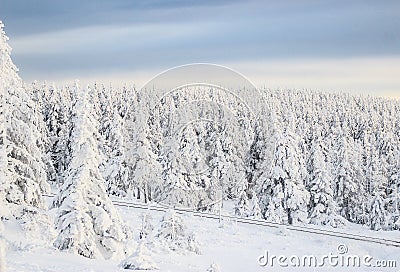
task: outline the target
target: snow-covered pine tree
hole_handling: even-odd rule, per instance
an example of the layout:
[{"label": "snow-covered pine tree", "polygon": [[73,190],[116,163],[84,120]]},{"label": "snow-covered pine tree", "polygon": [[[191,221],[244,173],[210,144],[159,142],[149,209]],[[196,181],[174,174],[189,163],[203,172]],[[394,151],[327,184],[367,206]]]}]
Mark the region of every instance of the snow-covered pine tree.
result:
[{"label": "snow-covered pine tree", "polygon": [[204,158],[205,154],[200,153],[205,147],[200,148],[200,144],[199,140],[204,140],[201,135],[203,124],[199,124],[199,129],[190,124],[181,131],[175,135],[165,137],[161,151],[162,177],[164,183],[158,197],[163,202],[173,206],[177,205],[197,209],[209,209],[210,198],[207,194],[207,190],[214,190],[211,187],[211,178],[204,171],[208,169]]},{"label": "snow-covered pine tree", "polygon": [[5,250],[6,246],[4,236],[3,234],[4,230],[3,219],[8,216],[8,207],[6,206],[5,195],[6,178],[5,171],[7,167],[6,162],[6,158],[5,135],[5,124],[4,111],[5,101],[4,88],[2,84],[0,86],[0,271],[6,271],[6,254]]},{"label": "snow-covered pine tree", "polygon": [[162,220],[156,236],[168,249],[178,252],[184,250],[192,251],[197,254],[201,254],[200,253],[196,240],[193,234],[188,234],[186,227],[181,217],[179,217],[173,210],[169,210],[171,211],[166,212]]},{"label": "snow-covered pine tree", "polygon": [[69,133],[71,129],[70,119],[71,115],[71,110],[73,102],[71,98],[70,89],[67,87],[60,89],[53,85],[44,89],[43,104],[44,104],[43,115],[43,119],[46,125],[47,136],[49,145],[47,153],[51,157],[52,167],[54,170],[54,176],[49,181],[56,187],[61,186],[64,174],[68,166],[70,157],[70,151],[68,150],[69,142]]},{"label": "snow-covered pine tree", "polygon": [[[2,224],[1,221],[6,215],[8,209],[6,206],[6,200],[5,202],[6,194],[6,190],[7,182],[6,178],[7,160],[7,154],[5,140],[6,142],[6,121],[5,117],[6,105],[5,97],[6,93],[6,88],[2,79],[0,82],[0,224]],[[3,60],[1,60],[0,73],[3,74]],[[0,50],[5,50],[1,47],[5,46],[4,45],[2,40],[0,44],[1,45]],[[0,52],[1,56],[3,55],[3,52]],[[0,21],[0,28],[2,27]]]},{"label": "snow-covered pine tree", "polygon": [[210,145],[213,145],[212,149],[211,158],[209,162],[211,169],[211,175],[213,182],[213,189],[220,194],[221,201],[223,201],[227,198],[229,190],[229,172],[230,164],[222,147],[221,140],[217,137],[212,137],[208,140],[211,140]]},{"label": "snow-covered pine tree", "polygon": [[309,201],[310,195],[306,189],[302,180],[293,180],[291,177],[290,183],[287,183],[287,194],[288,198],[287,200],[288,222],[290,224],[296,225],[301,224],[305,224],[309,222],[308,218],[308,214],[307,205]]},{"label": "snow-covered pine tree", "polygon": [[[261,219],[262,217],[262,213],[261,209],[259,205],[259,199],[257,195],[254,191],[250,190],[250,193],[247,187],[248,185],[247,180],[242,180],[244,181],[238,182],[241,193],[238,198],[235,207],[235,215],[241,217],[251,217],[255,219]],[[249,198],[250,195],[250,200]]]},{"label": "snow-covered pine tree", "polygon": [[344,220],[337,214],[337,207],[335,201],[334,203],[332,184],[333,179],[327,168],[324,155],[322,151],[321,143],[319,139],[315,139],[311,149],[311,174],[310,172],[311,179],[308,184],[311,197],[310,206],[310,223],[317,225],[329,225],[333,227],[337,227],[343,224]]},{"label": "snow-covered pine tree", "polygon": [[106,182],[107,192],[110,194],[125,197],[129,188],[128,171],[125,166],[124,159],[125,161],[123,146],[124,143],[122,130],[123,121],[121,116],[118,112],[117,108],[113,106],[111,96],[116,94],[109,93],[108,90],[103,87],[99,89],[96,84],[93,89],[97,90],[98,100],[100,104],[98,108],[99,122],[99,132],[101,136],[101,143],[100,148],[105,157],[105,161],[101,163],[100,170]]},{"label": "snow-covered pine tree", "polygon": [[[136,99],[130,100],[130,106],[124,117],[124,129],[123,133],[124,147],[124,158],[123,163],[128,172],[129,180],[125,186],[125,191],[129,197],[139,199],[144,202],[155,200],[159,202],[163,200],[165,195],[162,189],[161,174],[162,176],[162,167],[158,159],[158,147],[154,146],[161,144],[154,139],[155,135],[150,132],[151,127],[156,126],[155,122],[150,115],[149,103],[146,99],[150,99],[144,94],[133,91],[132,96]],[[157,111],[155,108],[151,110]]]},{"label": "snow-covered pine tree", "polygon": [[[265,152],[267,139],[267,136],[265,131],[267,128],[266,124],[262,123],[262,120],[256,120],[255,125],[254,124],[255,129],[254,138],[249,150],[246,160],[247,164],[246,173],[247,180],[249,185],[251,189],[254,188],[258,179],[268,168],[268,164],[264,165],[265,163],[264,156],[266,156],[267,152]],[[263,112],[265,115],[267,114]]]},{"label": "snow-covered pine tree", "polygon": [[246,189],[242,189],[236,204],[235,207],[235,215],[241,217],[245,217],[249,216],[250,210],[250,205]]},{"label": "snow-covered pine tree", "polygon": [[39,138],[37,142],[38,142],[38,147],[41,149],[42,159],[45,166],[46,175],[46,179],[49,184],[53,184],[56,178],[56,174],[55,170],[53,166],[51,155],[51,143],[47,126],[44,118],[46,111],[46,105],[45,101],[44,96],[49,93],[47,82],[45,82],[40,86],[35,80],[31,86],[26,86],[30,89],[32,100],[34,114],[37,116],[37,120],[35,126],[38,131]]},{"label": "snow-covered pine tree", "polygon": [[180,164],[179,157],[179,144],[174,139],[170,138],[171,139],[165,141],[165,143],[162,148],[161,154],[162,178],[165,185],[160,188],[162,188],[156,199],[157,202],[162,202],[172,206],[197,207],[198,200],[189,195],[190,189],[189,185],[185,183],[185,178]]},{"label": "snow-covered pine tree", "polygon": [[123,253],[122,242],[125,238],[124,229],[120,217],[107,195],[103,179],[99,171],[98,167],[103,158],[98,148],[98,125],[92,111],[91,104],[88,100],[85,91],[76,83],[74,87],[75,102],[73,106],[71,139],[70,140],[71,159],[58,195],[53,205],[58,208],[58,215],[56,221],[56,228],[59,233],[57,238],[54,242],[54,246],[61,250],[66,250],[90,258],[110,258],[119,256]]},{"label": "snow-covered pine tree", "polygon": [[[252,156],[255,173],[252,174],[252,178],[257,180],[250,182],[255,184],[255,192],[259,197],[261,210],[264,218],[268,221],[279,223],[287,223],[287,215],[285,211],[283,199],[284,195],[283,191],[285,186],[284,182],[287,177],[286,174],[279,164],[278,159],[279,143],[284,141],[280,127],[281,127],[278,117],[271,111],[270,120],[270,131],[266,131],[262,127],[258,126],[256,142],[252,145]],[[268,146],[272,146],[273,159],[269,160],[266,150],[268,150]]]},{"label": "snow-covered pine tree", "polygon": [[[3,220],[4,218],[9,216],[8,212],[8,208],[5,201],[6,193],[5,189],[7,184],[6,181],[6,175],[7,163],[6,159],[7,157],[5,141],[6,135],[5,109],[5,87],[2,80],[0,82],[0,271],[6,271],[6,262],[5,241],[3,233],[4,229]],[[3,73],[3,61],[4,60],[0,59],[1,63],[0,64],[0,73]],[[3,43],[1,40],[0,46],[0,50],[3,51]],[[0,20],[0,35],[2,35],[2,26]],[[1,56],[4,54],[0,51]]]},{"label": "snow-covered pine tree", "polygon": [[137,143],[138,145],[132,154],[136,160],[133,171],[132,176],[134,183],[135,189],[137,190],[136,197],[146,203],[153,200],[153,199],[157,193],[160,194],[161,168],[160,164],[158,162],[156,154],[152,152],[149,140],[147,139],[147,135],[144,131],[137,134],[138,139]]},{"label": "snow-covered pine tree", "polygon": [[371,169],[370,192],[371,197],[370,202],[369,212],[370,220],[369,225],[372,230],[377,230],[386,229],[388,224],[387,219],[387,212],[385,209],[385,191],[387,184],[387,180],[383,172],[383,167],[382,167],[378,152],[373,152],[372,155]]},{"label": "snow-covered pine tree", "polygon": [[33,215],[39,212],[37,208],[41,209],[45,208],[41,193],[48,191],[48,185],[46,181],[45,165],[42,159],[43,156],[40,144],[41,135],[37,128],[41,118],[35,110],[35,107],[29,90],[23,87],[22,81],[17,73],[18,70],[12,61],[10,55],[11,49],[7,43],[8,38],[3,29],[4,25],[0,21],[0,87],[3,98],[2,114],[3,122],[2,143],[1,141],[2,153],[3,173],[7,177],[1,181],[3,194],[7,203],[8,209],[14,217],[22,219],[21,222],[33,221]]},{"label": "snow-covered pine tree", "polygon": [[254,219],[262,219],[262,213],[261,209],[259,205],[259,199],[255,192],[252,192],[252,197],[250,203],[250,217],[252,217]]},{"label": "snow-covered pine tree", "polygon": [[184,243],[185,237],[186,227],[183,223],[182,218],[178,216],[171,210],[166,212],[161,222],[161,224],[156,237],[160,238],[168,242],[171,250],[177,250],[185,247],[185,241]]},{"label": "snow-covered pine tree", "polygon": [[283,194],[284,196],[283,201],[284,207],[287,213],[288,223],[291,224],[301,224],[308,223],[308,215],[307,206],[310,196],[304,185],[305,165],[304,159],[299,150],[299,140],[298,136],[294,131],[295,126],[293,116],[289,115],[288,121],[288,125],[285,129],[279,142],[277,142],[274,166],[276,171],[280,177],[281,180],[283,176]]},{"label": "snow-covered pine tree", "polygon": [[386,215],[384,199],[382,195],[382,193],[377,192],[377,193],[373,195],[371,200],[370,207],[370,220],[369,224],[371,229],[374,230],[379,230],[386,229],[387,225],[386,219]]},{"label": "snow-covered pine tree", "polygon": [[142,223],[139,235],[140,240],[141,239],[145,239],[154,229],[154,227],[152,223],[153,218],[149,212],[145,213],[143,213],[141,217],[142,217]]},{"label": "snow-covered pine tree", "polygon": [[340,211],[340,215],[348,220],[352,220],[353,216],[351,212],[352,199],[357,192],[357,185],[353,178],[353,169],[351,166],[350,156],[351,150],[347,142],[348,141],[346,132],[340,131],[337,138],[338,142],[336,142],[337,146],[338,160],[336,163],[336,168],[334,182],[336,186],[335,191],[335,200],[337,204]]},{"label": "snow-covered pine tree", "polygon": [[147,270],[157,270],[158,268],[154,261],[152,260],[150,252],[149,252],[144,241],[142,241],[139,245],[136,251],[130,256],[123,261],[120,265],[123,269],[130,270],[138,270],[142,271]]},{"label": "snow-covered pine tree", "polygon": [[397,161],[395,165],[393,165],[392,175],[391,175],[389,188],[389,192],[387,198],[388,212],[389,210],[390,216],[390,224],[392,229],[400,230],[400,150],[397,150],[396,155]]},{"label": "snow-covered pine tree", "polygon": [[366,152],[364,145],[365,139],[363,141],[359,140],[353,143],[352,162],[352,173],[354,174],[353,178],[356,182],[357,194],[353,196],[352,201],[352,205],[349,212],[353,215],[351,221],[360,224],[364,224],[368,221],[367,208],[369,199],[368,198],[367,186],[368,182],[367,178],[366,173],[367,166],[365,158]]}]

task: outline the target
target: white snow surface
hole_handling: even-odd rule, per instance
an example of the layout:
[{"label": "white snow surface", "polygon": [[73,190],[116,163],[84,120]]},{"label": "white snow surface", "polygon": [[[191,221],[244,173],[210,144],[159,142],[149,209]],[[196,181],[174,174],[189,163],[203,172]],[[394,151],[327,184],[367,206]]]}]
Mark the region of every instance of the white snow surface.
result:
[{"label": "white snow surface", "polygon": [[[244,224],[233,221],[226,221],[221,225],[218,220],[195,217],[191,214],[181,215],[187,230],[196,234],[196,238],[199,242],[201,254],[197,254],[189,251],[175,251],[169,250],[154,237],[144,241],[139,239],[139,234],[142,227],[142,221],[143,213],[150,213],[155,227],[154,236],[165,213],[156,211],[148,211],[124,207],[117,207],[118,211],[125,222],[133,231],[133,238],[127,242],[126,259],[133,258],[141,244],[146,243],[146,256],[150,263],[154,263],[158,269],[153,271],[180,271],[184,272],[197,271],[207,271],[212,265],[216,265],[222,271],[363,271],[377,271],[376,268],[358,267],[351,268],[345,267],[331,267],[327,265],[321,268],[307,267],[281,267],[275,262],[274,266],[260,266],[258,262],[259,257],[267,251],[269,255],[299,256],[308,255],[323,256],[331,253],[338,255],[338,245],[344,245],[348,248],[348,255],[371,256],[374,260],[397,260],[397,268],[380,268],[379,271],[398,271],[400,264],[400,249],[392,246],[388,246],[372,243],[298,232],[282,228],[278,229],[261,226]],[[43,271],[48,272],[70,272],[131,271],[122,269],[121,264],[124,260],[97,260],[59,251],[51,247],[51,243],[27,234],[12,219],[4,222],[5,227],[4,236],[7,240],[6,253],[6,271],[31,272]],[[341,231],[362,235],[385,238],[393,240],[400,240],[400,232],[371,231],[366,227],[348,223]]]}]

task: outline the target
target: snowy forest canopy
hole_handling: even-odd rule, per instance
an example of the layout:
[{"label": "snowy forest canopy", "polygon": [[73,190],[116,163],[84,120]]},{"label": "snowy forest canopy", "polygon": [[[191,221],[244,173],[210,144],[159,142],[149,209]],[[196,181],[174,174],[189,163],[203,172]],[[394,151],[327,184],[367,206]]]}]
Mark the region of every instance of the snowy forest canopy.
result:
[{"label": "snowy forest canopy", "polygon": [[[118,88],[96,84],[83,87],[77,83],[66,86],[56,86],[45,83],[23,84],[10,57],[11,50],[2,30],[0,46],[0,91],[1,99],[0,118],[1,172],[0,209],[2,218],[15,217],[25,222],[45,210],[43,195],[52,191],[58,193],[52,207],[59,209],[56,225],[59,234],[54,244],[58,248],[75,248],[79,254],[92,257],[105,252],[116,252],[117,245],[127,234],[109,198],[110,195],[173,206],[189,207],[202,211],[214,211],[226,200],[235,201],[235,215],[288,224],[315,224],[339,227],[348,221],[366,225],[375,230],[400,230],[400,102],[392,99],[308,91],[262,90],[261,118],[256,118],[237,98],[217,88],[184,87],[163,98],[155,108],[151,106],[149,94],[131,87]],[[179,131],[178,135],[172,133],[172,128],[182,110],[199,117],[197,122],[189,123]],[[103,249],[98,249],[92,236],[98,237]],[[77,230],[71,227],[71,221],[81,222]],[[77,238],[78,233],[90,233],[86,238]],[[214,116],[213,122],[202,121],[208,116]],[[86,246],[73,247],[77,240]],[[225,114],[227,110],[215,105],[225,105],[231,114]],[[87,223],[94,218],[99,220],[94,224]]]}]

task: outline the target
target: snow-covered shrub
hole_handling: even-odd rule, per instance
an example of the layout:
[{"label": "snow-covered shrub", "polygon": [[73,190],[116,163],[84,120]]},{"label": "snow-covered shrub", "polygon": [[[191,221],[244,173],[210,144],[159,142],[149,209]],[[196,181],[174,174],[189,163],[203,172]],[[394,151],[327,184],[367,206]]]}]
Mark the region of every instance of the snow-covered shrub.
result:
[{"label": "snow-covered shrub", "polygon": [[183,221],[173,210],[166,212],[161,222],[161,224],[155,237],[160,242],[167,248],[170,250],[178,252],[186,251],[190,251],[195,253],[200,254],[199,246],[195,236],[193,233],[188,233]]},{"label": "snow-covered shrub", "polygon": [[26,237],[32,240],[38,241],[46,246],[50,245],[55,237],[56,233],[49,217],[47,213],[45,213],[41,210],[33,207],[26,207],[21,214],[21,216],[17,218],[20,224],[22,229],[25,233]]},{"label": "snow-covered shrub", "polygon": [[198,241],[194,232],[191,232],[187,237],[188,246],[187,248],[188,250],[197,254],[201,254],[200,246]]},{"label": "snow-covered shrub", "polygon": [[219,268],[218,264],[214,263],[210,265],[210,267],[205,271],[208,272],[221,272],[220,268]]},{"label": "snow-covered shrub", "polygon": [[158,230],[156,237],[160,239],[161,241],[166,242],[170,250],[177,251],[186,247],[186,227],[183,222],[182,218],[176,215],[175,211],[169,210],[171,211],[166,212],[161,222],[160,228]]},{"label": "snow-covered shrub", "polygon": [[259,199],[256,194],[253,191],[251,199],[248,199],[247,193],[244,189],[239,197],[237,202],[235,206],[235,215],[241,217],[250,217],[254,219],[262,219],[262,213],[261,209],[259,205]]},{"label": "snow-covered shrub", "polygon": [[154,261],[152,260],[151,255],[149,251],[146,246],[145,242],[141,242],[138,247],[136,251],[130,256],[123,261],[121,262],[120,267],[124,269],[135,270],[157,270],[158,268]]},{"label": "snow-covered shrub", "polygon": [[247,192],[244,190],[241,192],[235,207],[235,215],[241,217],[246,217],[249,215],[250,211],[250,205],[249,200],[247,196]]},{"label": "snow-covered shrub", "polygon": [[141,229],[139,235],[139,239],[144,239],[153,232],[154,228],[153,223],[152,224],[153,219],[150,213],[143,213],[142,216],[142,222]]},{"label": "snow-covered shrub", "polygon": [[259,199],[255,193],[254,192],[251,201],[251,217],[254,219],[262,219],[262,213],[261,209],[259,205]]}]

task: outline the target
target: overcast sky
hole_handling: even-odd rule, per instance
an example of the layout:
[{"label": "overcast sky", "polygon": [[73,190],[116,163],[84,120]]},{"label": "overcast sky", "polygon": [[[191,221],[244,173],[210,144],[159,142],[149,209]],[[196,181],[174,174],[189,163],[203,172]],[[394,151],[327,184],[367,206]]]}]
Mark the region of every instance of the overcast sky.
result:
[{"label": "overcast sky", "polygon": [[354,92],[383,96],[400,97],[400,1],[215,1],[177,0],[173,1],[151,0],[68,0],[0,0],[0,20],[4,21],[6,33],[10,38],[14,61],[20,69],[20,74],[26,81],[43,80],[63,82],[78,78],[83,81],[124,82],[141,85],[157,73],[174,66],[196,62],[208,62],[228,66],[244,74],[257,85],[275,88],[305,88],[317,90]]}]

